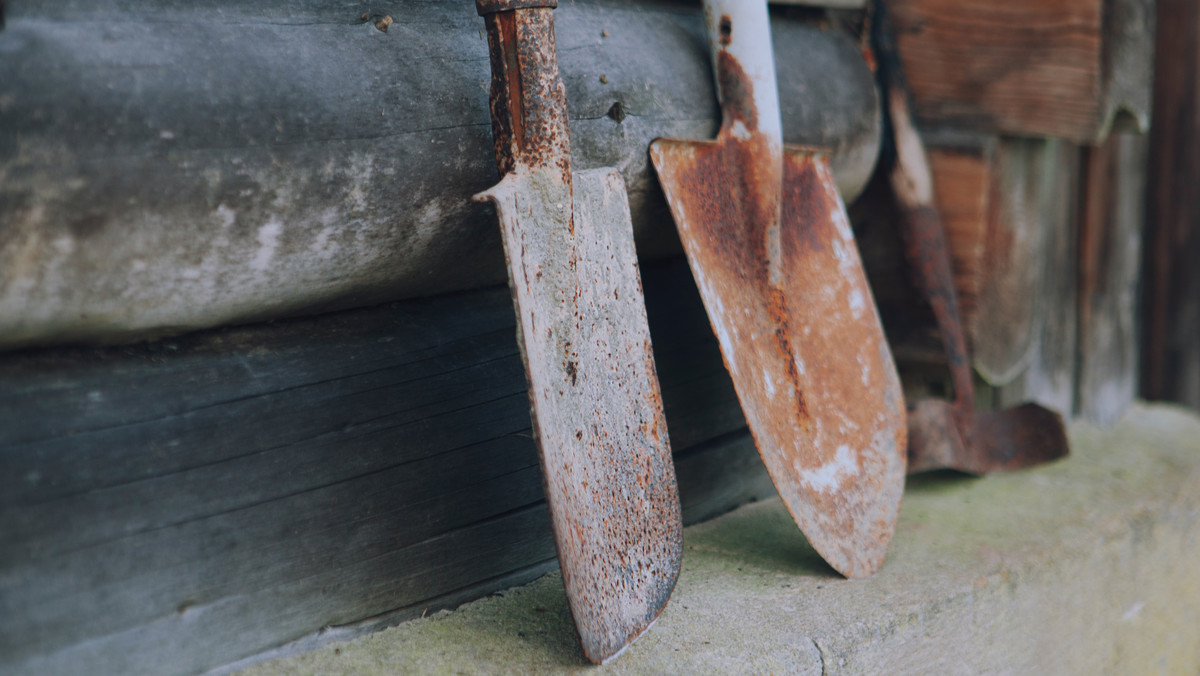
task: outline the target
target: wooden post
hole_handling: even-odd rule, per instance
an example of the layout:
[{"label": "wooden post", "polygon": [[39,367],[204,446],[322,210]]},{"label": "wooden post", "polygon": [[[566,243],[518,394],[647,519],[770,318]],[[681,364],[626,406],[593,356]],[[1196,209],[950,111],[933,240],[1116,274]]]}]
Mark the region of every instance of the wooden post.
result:
[{"label": "wooden post", "polygon": [[1146,166],[1146,137],[1122,133],[1111,135],[1103,145],[1084,150],[1078,253],[1079,277],[1079,316],[1078,413],[1084,418],[1107,424],[1115,422],[1136,396],[1138,311],[1137,288],[1139,284]]},{"label": "wooden post", "polygon": [[1143,397],[1179,401],[1200,409],[1200,264],[1200,146],[1200,21],[1200,5],[1193,0],[1162,0],[1159,4],[1155,63],[1154,114],[1150,142],[1146,233],[1143,336]]}]

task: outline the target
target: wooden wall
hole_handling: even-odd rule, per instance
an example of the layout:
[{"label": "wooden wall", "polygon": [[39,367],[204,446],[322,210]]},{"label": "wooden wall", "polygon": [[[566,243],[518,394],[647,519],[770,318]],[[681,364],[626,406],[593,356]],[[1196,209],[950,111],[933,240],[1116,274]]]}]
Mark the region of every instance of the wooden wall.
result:
[{"label": "wooden wall", "polygon": [[[315,642],[371,630],[534,578],[555,566],[507,290],[488,288],[306,318],[200,332],[139,345],[28,349],[0,354],[0,674],[190,674],[221,667],[292,641]],[[1100,77],[1087,108],[1039,108],[1045,128],[998,125],[1011,112],[959,114],[947,102],[919,104],[981,383],[981,399],[994,406],[1034,399],[1063,412],[1110,423],[1138,391],[1200,404],[1196,197],[1200,133],[1197,126],[1200,12],[1194,3],[1163,0],[1173,20],[1159,22],[1158,116],[1150,139],[1122,132],[1095,139],[1120,91],[1137,100],[1137,87],[1120,80],[1104,85],[1105,64],[1113,28],[1084,11],[1088,39],[1043,50],[1086,48],[1087,78]],[[643,266],[648,311],[687,521],[694,522],[773,492],[750,439],[686,265],[675,257]],[[909,285],[886,196],[876,180],[851,209],[862,252],[910,396],[944,396],[946,376],[931,318]],[[695,11],[655,2],[657,21],[695,20]],[[1142,17],[1146,3],[1106,0],[1102,4]],[[613,1],[596,18],[633,10]],[[908,17],[921,17],[919,0],[904,0]],[[955,36],[926,21],[926,34]],[[783,97],[803,109],[799,89]],[[791,114],[822,117],[817,106]],[[997,9],[1011,31],[1013,15]],[[615,124],[600,111],[595,124]]]},{"label": "wooden wall", "polygon": [[[536,577],[555,565],[508,291],[498,288],[269,325],[208,332],[149,345],[14,352],[0,359],[0,673],[188,674],[211,669],[333,626],[395,622]],[[696,522],[773,491],[753,447],[686,266],[679,261],[645,270],[645,290],[672,442],[676,455],[686,522]]]}]

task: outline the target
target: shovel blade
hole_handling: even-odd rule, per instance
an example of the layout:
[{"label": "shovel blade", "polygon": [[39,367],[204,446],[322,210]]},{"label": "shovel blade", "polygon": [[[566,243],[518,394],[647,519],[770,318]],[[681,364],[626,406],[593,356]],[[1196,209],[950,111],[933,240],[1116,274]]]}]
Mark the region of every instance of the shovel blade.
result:
[{"label": "shovel blade", "polygon": [[740,168],[747,144],[659,139],[651,145],[651,156],[668,199],[687,257],[758,450],[785,505],[812,545],[831,566],[849,578],[870,575],[881,565],[894,529],[905,478],[905,410],[899,381],[842,203],[824,155],[786,147],[781,202],[777,217],[755,202],[764,179]]},{"label": "shovel blade", "polygon": [[954,408],[948,401],[936,399],[924,399],[917,402],[908,414],[908,470],[910,474],[940,469],[954,469],[963,471],[974,462],[967,445],[960,432]]},{"label": "shovel blade", "polygon": [[919,401],[909,415],[909,473],[943,469],[950,469],[976,475],[1024,469],[1066,457],[1069,447],[1061,415],[1035,404],[1029,403],[1013,408],[996,411],[977,412],[963,420],[952,403],[942,400],[929,399]]},{"label": "shovel blade", "polygon": [[543,469],[544,485],[568,600],[585,655],[600,664],[612,658],[649,627],[664,608],[678,576],[682,550],[682,526],[678,492],[652,352],[624,182],[614,169],[573,173],[574,194],[554,166],[541,170],[520,166],[483,196],[497,204],[518,323],[518,342],[525,362],[533,424]]},{"label": "shovel blade", "polygon": [[976,414],[971,441],[976,459],[975,466],[967,470],[979,474],[997,471],[1013,471],[1046,463],[1067,456],[1069,447],[1064,424],[1060,415],[1036,404],[1027,403],[1013,408]]}]

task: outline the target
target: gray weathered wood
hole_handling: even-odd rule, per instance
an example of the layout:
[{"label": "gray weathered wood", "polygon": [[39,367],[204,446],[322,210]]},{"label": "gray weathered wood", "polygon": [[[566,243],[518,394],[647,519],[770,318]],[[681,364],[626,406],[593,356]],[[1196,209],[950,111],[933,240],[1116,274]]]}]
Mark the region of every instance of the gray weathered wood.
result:
[{"label": "gray weathered wood", "polygon": [[1033,227],[1034,241],[1030,253],[1037,283],[1031,290],[1032,296],[1024,300],[1032,307],[1031,339],[1032,343],[1027,367],[998,388],[996,402],[999,407],[1008,407],[1031,400],[1069,417],[1075,410],[1078,349],[1077,302],[1078,251],[1077,247],[1077,204],[1080,158],[1079,148],[1069,142],[1057,140],[1007,140],[1008,144],[1030,144],[1028,161],[1019,172],[1034,188],[1027,198],[1035,205],[1037,217]]},{"label": "gray weathered wood", "polygon": [[1079,246],[1079,316],[1078,413],[1087,419],[1104,424],[1115,423],[1136,398],[1138,382],[1138,291],[1141,274],[1141,238],[1145,207],[1146,137],[1120,133],[1111,135],[1103,146],[1086,150]]},{"label": "gray weathered wood", "polygon": [[1153,100],[1154,61],[1157,0],[1105,0],[1104,38],[1106,47],[1103,57],[1105,97],[1101,110],[1102,118],[1097,136],[1091,140],[1094,144],[1102,142],[1112,130],[1146,133],[1150,129]]},{"label": "gray weathered wood", "polygon": [[[10,1],[0,49],[0,349],[46,342],[113,340],[341,308],[501,282],[505,279],[498,233],[490,208],[469,202],[469,196],[495,183],[487,100],[488,66],[482,23],[470,2],[411,0],[371,5],[273,0],[228,3],[134,0]],[[575,168],[618,167],[627,182],[641,256],[677,253],[678,244],[646,155],[649,142],[658,135],[711,138],[719,120],[698,2],[602,0],[563,3],[556,16],[560,63],[568,93]],[[783,19],[773,22],[786,141],[833,147],[840,188],[851,198],[870,175],[879,142],[878,108],[873,81],[854,42],[839,34]],[[394,19],[386,34],[373,26],[385,13]]]},{"label": "gray weathered wood", "polygon": [[[213,331],[148,345],[11,352],[0,359],[0,673],[184,674],[215,668],[338,625],[351,633],[418,615],[538,575],[554,557],[508,292],[492,289],[260,326]],[[647,303],[687,521],[705,518],[772,491],[748,436],[713,336],[684,263],[643,268]]]},{"label": "gray weathered wood", "polygon": [[1030,139],[1004,139],[997,150],[984,248],[983,278],[979,286],[976,315],[972,326],[974,366],[983,378],[994,385],[1007,384],[1030,365],[1046,307],[1041,292],[1045,235],[1057,225],[1047,222],[1045,209],[1046,161],[1049,142]]}]

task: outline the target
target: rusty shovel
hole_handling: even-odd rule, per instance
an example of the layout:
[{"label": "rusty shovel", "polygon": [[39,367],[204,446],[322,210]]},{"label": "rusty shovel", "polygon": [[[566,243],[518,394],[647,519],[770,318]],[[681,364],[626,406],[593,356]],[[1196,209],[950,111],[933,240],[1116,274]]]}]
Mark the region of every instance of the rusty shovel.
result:
[{"label": "rusty shovel", "polygon": [[565,89],[557,65],[552,12],[555,0],[477,0],[477,11],[485,17],[492,74],[490,102],[496,161],[503,180],[475,199],[494,203],[499,217],[517,320],[518,343],[525,365],[532,417],[557,551],[569,604],[585,655],[596,664],[610,660],[650,626],[666,605],[680,570],[682,525],[677,486],[652,352],[624,182],[615,169],[571,172]]},{"label": "rusty shovel", "polygon": [[837,571],[851,578],[871,575],[881,564],[894,529],[905,478],[905,410],[898,377],[862,267],[854,238],[825,154],[784,145],[766,1],[706,0],[704,6],[723,123],[715,141],[659,139],[651,144],[651,155],[742,408],[762,459],[786,507],[818,553]]},{"label": "rusty shovel", "polygon": [[917,288],[931,305],[947,355],[955,397],[953,403],[930,398],[916,402],[909,414],[909,473],[938,469],[952,469],[977,475],[1026,468],[1068,455],[1068,444],[1062,419],[1058,414],[1032,402],[1000,411],[976,411],[971,363],[960,317],[943,224],[934,203],[933,181],[926,152],[912,119],[908,93],[885,4],[877,0],[873,6],[872,35],[891,133],[890,182],[900,209],[900,233]]}]

